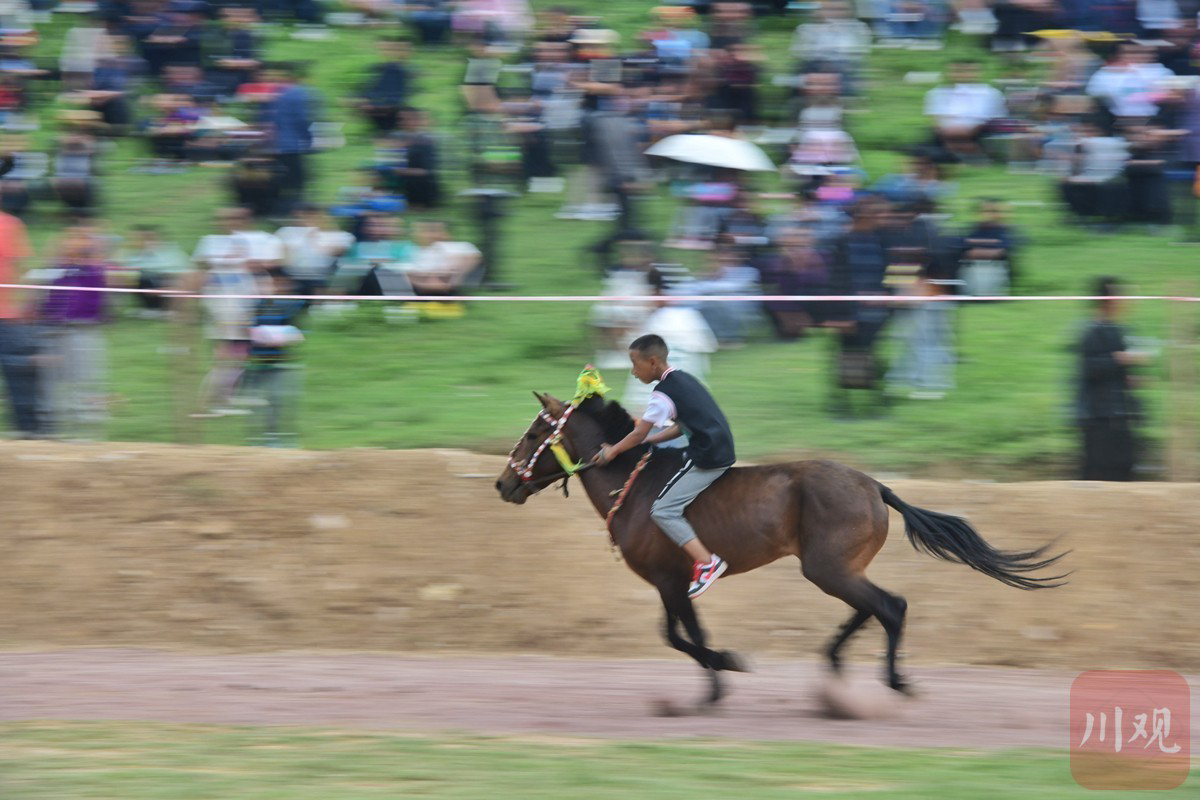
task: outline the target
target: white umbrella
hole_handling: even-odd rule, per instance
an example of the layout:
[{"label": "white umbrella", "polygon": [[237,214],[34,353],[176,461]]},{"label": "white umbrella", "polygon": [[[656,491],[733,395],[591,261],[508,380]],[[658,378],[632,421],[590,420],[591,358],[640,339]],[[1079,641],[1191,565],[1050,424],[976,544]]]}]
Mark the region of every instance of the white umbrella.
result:
[{"label": "white umbrella", "polygon": [[707,134],[680,134],[666,137],[653,145],[645,151],[647,155],[658,156],[682,162],[743,171],[775,171],[776,167],[762,149],[750,142],[739,139]]}]

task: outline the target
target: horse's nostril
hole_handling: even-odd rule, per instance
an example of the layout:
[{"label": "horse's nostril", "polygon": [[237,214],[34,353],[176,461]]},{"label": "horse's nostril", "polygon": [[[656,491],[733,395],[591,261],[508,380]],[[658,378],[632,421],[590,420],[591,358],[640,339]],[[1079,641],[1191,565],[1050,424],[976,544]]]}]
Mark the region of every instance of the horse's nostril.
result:
[{"label": "horse's nostril", "polygon": [[498,491],[502,491],[502,483],[499,479],[495,482],[495,486],[497,490]]}]

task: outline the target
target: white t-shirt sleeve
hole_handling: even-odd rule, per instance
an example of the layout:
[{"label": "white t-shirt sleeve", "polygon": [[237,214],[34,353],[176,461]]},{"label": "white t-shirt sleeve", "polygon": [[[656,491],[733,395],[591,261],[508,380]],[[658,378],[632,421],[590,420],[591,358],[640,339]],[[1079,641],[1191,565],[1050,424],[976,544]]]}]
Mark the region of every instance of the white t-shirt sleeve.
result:
[{"label": "white t-shirt sleeve", "polygon": [[676,409],[673,402],[665,394],[655,391],[651,395],[642,418],[657,427],[668,427],[676,417]]}]

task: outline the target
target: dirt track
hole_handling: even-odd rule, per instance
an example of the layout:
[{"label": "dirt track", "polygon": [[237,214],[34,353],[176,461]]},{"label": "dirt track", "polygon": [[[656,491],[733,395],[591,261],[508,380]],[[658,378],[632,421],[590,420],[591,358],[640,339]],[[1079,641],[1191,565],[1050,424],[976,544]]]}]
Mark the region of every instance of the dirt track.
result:
[{"label": "dirt track", "polygon": [[[814,740],[876,745],[986,748],[1004,746],[1064,747],[1067,740],[1067,694],[1072,676],[1040,671],[963,668],[925,668],[914,672],[923,695],[901,703],[891,718],[867,722],[824,719],[816,699],[820,672],[812,663],[774,662],[758,665],[755,673],[730,677],[731,692],[717,713],[700,717],[668,718],[656,715],[653,700],[667,698],[680,703],[697,699],[703,687],[698,670],[679,660],[570,660],[539,657],[458,659],[401,657],[393,655],[180,655],[146,651],[78,650],[48,653],[0,655],[0,722],[25,719],[128,719],[232,725],[308,725],[399,729],[418,732],[453,730],[499,734],[580,735],[643,739],[696,736],[772,740]],[[853,684],[866,696],[893,700],[874,673],[856,669]]]},{"label": "dirt track", "polygon": [[[1005,484],[890,480],[898,494],[913,504],[966,515],[998,547],[1029,547],[1061,535],[1075,573],[1070,586],[1050,592],[1021,592],[911,550],[893,514],[891,538],[870,569],[873,580],[910,600],[905,662],[926,694],[898,720],[865,724],[816,720],[813,660],[846,611],[800,578],[793,562],[724,581],[699,604],[717,647],[737,649],[760,663],[756,675],[732,677],[734,691],[721,715],[702,721],[653,718],[647,704],[656,697],[690,700],[702,690],[695,667],[660,643],[657,595],[608,555],[602,523],[579,491],[568,500],[550,492],[521,508],[501,504],[491,486],[503,460],[457,451],[276,452],[238,448],[0,443],[0,550],[6,554],[5,581],[0,581],[1,719],[124,717],[188,721],[328,724],[651,737],[693,734],[959,745],[1061,744],[1066,687],[1079,669],[1132,666],[1200,672],[1197,577],[1200,573],[1200,493],[1195,485]],[[846,655],[873,688],[883,633],[871,624],[852,643]],[[377,651],[378,655],[280,655],[299,650]],[[1051,669],[962,671],[968,665]]]}]

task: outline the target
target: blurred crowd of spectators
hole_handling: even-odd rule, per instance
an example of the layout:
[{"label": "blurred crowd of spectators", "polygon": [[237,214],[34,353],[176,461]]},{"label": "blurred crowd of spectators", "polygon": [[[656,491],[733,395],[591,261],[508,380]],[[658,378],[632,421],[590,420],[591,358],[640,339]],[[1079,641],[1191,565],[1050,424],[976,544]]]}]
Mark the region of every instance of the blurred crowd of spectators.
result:
[{"label": "blurred crowd of spectators", "polygon": [[[602,358],[642,332],[663,333],[702,373],[707,352],[741,345],[760,323],[785,341],[829,331],[834,408],[849,410],[851,389],[935,399],[954,387],[954,305],[916,300],[962,294],[998,295],[1026,288],[1021,233],[1011,225],[1003,196],[975,202],[967,225],[948,223],[956,175],[991,164],[1044,175],[1070,222],[1106,231],[1131,223],[1159,227],[1191,221],[1200,154],[1196,3],[1191,0],[959,0],[822,0],[811,2],[691,2],[648,8],[647,25],[623,37],[590,8],[551,7],[535,14],[524,0],[352,0],[333,10],[308,0],[247,3],[141,0],[85,5],[55,65],[34,57],[40,0],[7,0],[1,12],[0,123],[4,133],[0,207],[18,217],[51,199],[75,214],[59,262],[106,262],[103,270],[63,271],[81,286],[121,279],[143,289],[170,288],[191,280],[210,294],[455,294],[484,282],[494,242],[469,244],[432,218],[409,224],[407,211],[435,213],[448,203],[446,165],[462,170],[469,185],[562,194],[557,219],[608,223],[586,254],[606,276],[605,292],[627,300],[602,304],[592,313]],[[150,229],[139,229],[119,248],[80,245],[98,234],[87,213],[103,207],[105,152],[124,136],[139,139],[145,173],[177,172],[196,164],[228,166],[229,205],[190,257]],[[868,176],[854,133],[856,115],[870,111],[868,54],[875,48],[941,50],[953,29],[958,54],[937,73],[912,72],[905,81],[931,81],[922,106],[929,132],[901,153],[891,174]],[[199,414],[229,411],[247,362],[281,363],[299,334],[285,334],[308,304],[212,301],[210,315],[218,356]],[[283,26],[319,54],[329,24],[378,27],[376,58],[345,97],[317,97],[304,63],[268,61],[264,40]],[[343,143],[348,111],[371,142],[371,157],[328,207],[313,206],[311,153]],[[461,48],[460,116],[438,122],[422,104],[413,48]],[[722,163],[704,155],[715,138],[762,150],[779,165],[785,193],[764,193],[752,167]],[[52,151],[37,149],[39,84],[62,89]],[[667,230],[653,230],[642,204],[665,183],[677,208]],[[795,22],[787,52],[768,52],[760,32],[769,13]],[[648,157],[650,145],[684,134],[699,134],[691,157]],[[60,352],[101,352],[96,336],[58,336]],[[249,382],[282,397],[293,382],[275,371]],[[96,375],[63,368],[63,379],[92,387]],[[890,363],[884,363],[878,345],[889,334],[898,340]],[[168,312],[162,297],[147,295],[144,314]],[[898,297],[895,301],[834,302],[836,296]],[[253,329],[270,328],[269,344],[255,344]],[[98,323],[105,303],[97,298],[89,315]],[[46,322],[66,311],[43,309]]]}]

